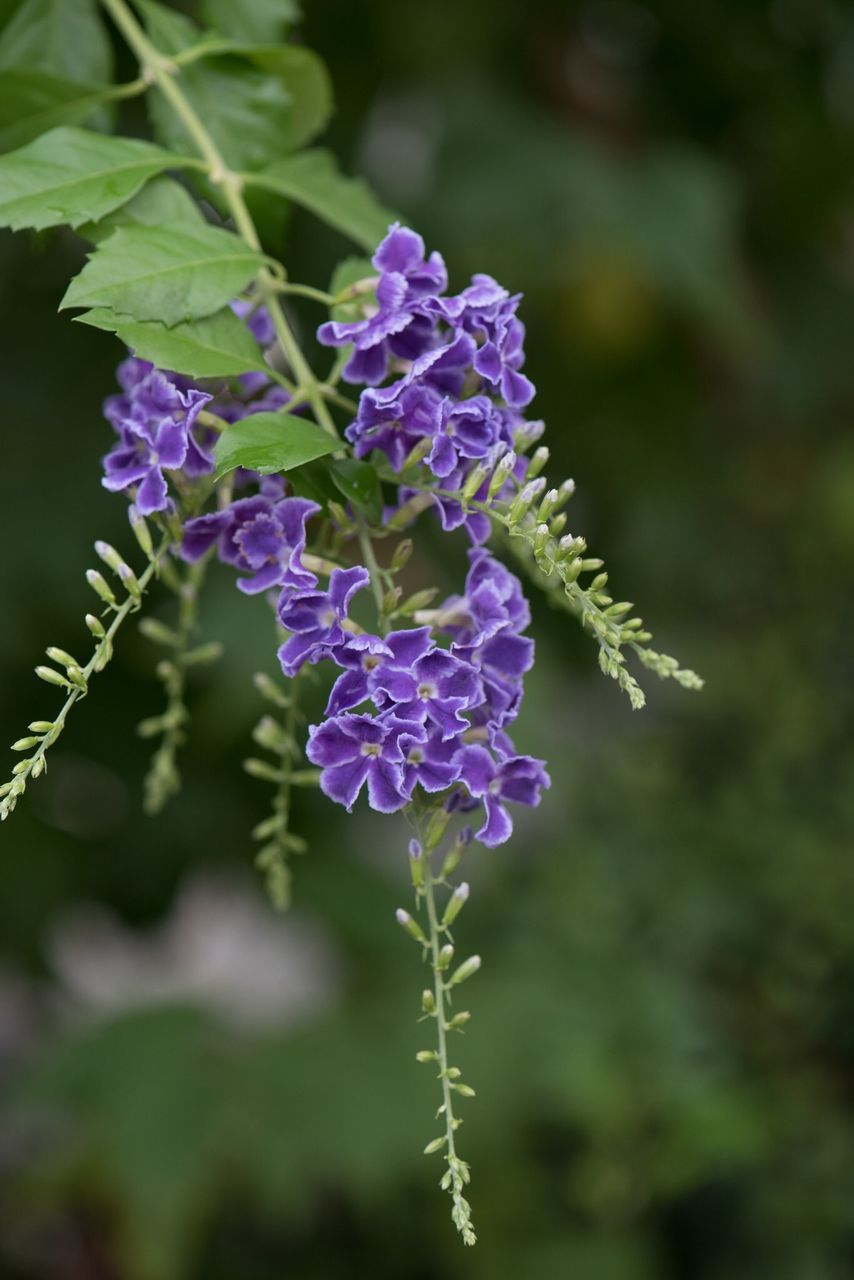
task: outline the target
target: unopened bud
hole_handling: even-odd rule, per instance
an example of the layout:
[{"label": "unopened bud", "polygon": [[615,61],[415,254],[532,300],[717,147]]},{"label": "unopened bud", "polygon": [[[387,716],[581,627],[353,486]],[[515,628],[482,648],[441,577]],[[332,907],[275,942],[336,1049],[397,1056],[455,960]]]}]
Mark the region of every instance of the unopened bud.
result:
[{"label": "unopened bud", "polygon": [[136,508],[132,506],[129,512],[131,526],[138,543],[143,552],[150,561],[154,558],[154,550],[152,538],[146,521]]},{"label": "unopened bud", "polygon": [[427,1049],[416,1052],[416,1060],[420,1063],[426,1063],[433,1062],[438,1060],[438,1053],[434,1050],[425,1050]]},{"label": "unopened bud", "polygon": [[401,908],[398,908],[395,913],[398,924],[415,940],[421,943],[426,943],[427,940],[421,927],[408,912]]},{"label": "unopened bud", "polygon": [[439,952],[436,966],[439,971],[443,971],[447,969],[453,959],[454,949],[451,944],[445,944]]},{"label": "unopened bud", "polygon": [[436,1009],[436,1005],[434,993],[429,989],[424,989],[422,996],[422,1009],[426,1014],[431,1015],[435,1013]]},{"label": "unopened bud", "polygon": [[488,468],[479,463],[472,469],[463,486],[461,496],[464,503],[472,499],[484,482],[488,474]]},{"label": "unopened bud", "polygon": [[44,665],[40,665],[35,668],[35,674],[42,680],[47,683],[62,687],[69,687],[69,682],[64,675],[52,668]]},{"label": "unopened bud", "polygon": [[428,823],[425,834],[425,843],[427,850],[432,850],[441,842],[450,821],[451,814],[446,809],[442,808],[434,811]]},{"label": "unopened bud", "polygon": [[50,732],[54,727],[54,723],[41,720],[37,720],[29,723],[28,728],[32,733],[43,734]]},{"label": "unopened bud", "polygon": [[422,847],[417,840],[411,839],[409,846],[409,860],[410,872],[413,885],[416,889],[422,888],[424,884],[424,860]]},{"label": "unopened bud", "polygon": [[427,1144],[424,1149],[424,1154],[432,1154],[442,1149],[445,1145],[447,1141],[447,1135],[441,1135]]},{"label": "unopened bud", "polygon": [[561,537],[566,526],[567,520],[566,513],[561,512],[551,518],[549,525],[551,536],[556,539]]},{"label": "unopened bud", "polygon": [[443,862],[440,873],[440,879],[445,879],[453,873],[459,865],[465,852],[473,837],[472,827],[467,826],[459,832],[454,843],[447,853]]},{"label": "unopened bud", "polygon": [[406,565],[411,557],[413,550],[413,544],[412,540],[407,538],[401,541],[397,546],[392,557],[390,565],[390,572],[396,573],[402,570]]},{"label": "unopened bud", "polygon": [[451,1018],[446,1024],[446,1030],[461,1030],[469,1021],[472,1014],[468,1011],[460,1011]]},{"label": "unopened bud", "polygon": [[481,957],[478,955],[473,955],[463,962],[453,973],[449,981],[449,985],[456,985],[461,983],[467,979],[479,970],[481,966]]},{"label": "unopened bud", "polygon": [[462,882],[456,889],[449,900],[441,922],[442,927],[449,927],[457,917],[468,899],[470,891],[468,883]]},{"label": "unopened bud", "polygon": [[104,602],[113,605],[117,604],[115,595],[100,572],[91,568],[86,573],[86,577],[89,584],[92,588]]},{"label": "unopened bud", "polygon": [[28,736],[17,740],[11,745],[11,750],[17,752],[28,750],[37,745],[39,741],[38,737]]},{"label": "unopened bud", "polygon": [[53,661],[63,666],[67,669],[73,668],[79,666],[75,658],[66,651],[56,646],[51,646],[46,649],[46,655]]},{"label": "unopened bud", "polygon": [[105,629],[100,619],[90,613],[85,616],[86,626],[92,635],[99,639],[105,635]]},{"label": "unopened bud", "polygon": [[538,524],[547,521],[556,508],[560,497],[558,489],[552,489],[547,491],[540,505],[537,515]]},{"label": "unopened bud", "polygon": [[535,530],[533,542],[533,548],[535,556],[540,556],[545,550],[549,540],[549,530],[547,524],[539,524]]},{"label": "unopened bud", "polygon": [[142,590],[135,574],[129,565],[123,562],[117,567],[117,575],[130,595],[137,601],[141,599],[142,594]]},{"label": "unopened bud", "polygon": [[549,459],[550,454],[549,449],[545,446],[539,446],[534,453],[529,461],[526,473],[526,479],[531,480],[537,477],[545,467]]},{"label": "unopened bud", "polygon": [[110,567],[113,571],[118,572],[120,567],[124,562],[118,552],[108,542],[97,540],[94,545],[96,553],[100,559]]},{"label": "unopened bud", "polygon": [[416,465],[423,460],[432,449],[434,441],[432,436],[425,436],[415,445],[405,459],[401,470],[405,472],[408,469]]},{"label": "unopened bud", "polygon": [[498,492],[512,473],[517,461],[516,453],[511,450],[501,458],[491,478],[488,489],[488,499],[493,498]]}]

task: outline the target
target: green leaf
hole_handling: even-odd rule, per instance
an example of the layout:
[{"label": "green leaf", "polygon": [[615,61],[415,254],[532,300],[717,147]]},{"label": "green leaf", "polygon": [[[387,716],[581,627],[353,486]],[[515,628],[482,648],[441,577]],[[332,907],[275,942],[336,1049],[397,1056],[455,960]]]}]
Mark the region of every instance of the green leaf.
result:
[{"label": "green leaf", "polygon": [[370,524],[379,525],[382,516],[383,498],[379,477],[376,470],[369,462],[350,459],[335,460],[330,465],[330,473],[332,480],[342,495],[363,514]]},{"label": "green leaf", "polygon": [[300,18],[300,10],[294,0],[202,0],[201,14],[205,21],[224,35],[248,42],[272,42],[283,38],[288,26]]},{"label": "green leaf", "polygon": [[373,250],[385,234],[393,217],[376,199],[362,180],[344,177],[338,170],[334,156],[326,150],[311,150],[275,162],[259,173],[248,176],[251,183],[275,191],[301,205],[330,225],[366,248]]},{"label": "green leaf", "polygon": [[5,27],[0,38],[0,69],[11,70],[33,69],[78,81],[99,81],[106,85],[112,79],[113,69],[112,49],[95,0],[24,0]]},{"label": "green leaf", "polygon": [[0,75],[0,153],[23,145],[59,124],[78,124],[89,120],[99,107],[120,96],[122,91],[115,86],[75,81],[36,70],[7,70]]},{"label": "green leaf", "polygon": [[225,306],[243,288],[264,263],[264,257],[230,232],[207,226],[181,228],[136,226],[118,228],[90,257],[85,267],[69,286],[59,307],[105,307],[135,320],[158,320],[168,326],[209,315]]},{"label": "green leaf", "polygon": [[341,448],[341,443],[313,422],[280,411],[280,413],[256,413],[233,424],[219,437],[216,447],[216,480],[237,467],[242,467],[265,474],[289,470]]},{"label": "green leaf", "polygon": [[114,333],[138,356],[163,369],[197,378],[230,377],[253,371],[270,372],[260,350],[247,328],[228,307],[211,316],[169,328],[157,321],[135,321],[105,309],[96,309],[74,318],[80,322]]},{"label": "green leaf", "polygon": [[15,229],[29,227],[37,229],[67,223],[73,226],[105,215],[129,199],[153,175],[180,162],[178,158],[148,143],[132,139],[116,138],[73,128],[58,128],[0,159],[0,224]]},{"label": "green leaf", "polygon": [[106,238],[119,226],[139,225],[150,226],[194,226],[207,225],[201,210],[183,186],[169,177],[158,177],[146,185],[128,202],[97,222],[83,224],[77,228],[79,234],[96,245]]},{"label": "green leaf", "polygon": [[[150,37],[161,51],[172,55],[210,42],[211,55],[183,67],[180,84],[230,166],[238,170],[257,169],[288,150],[305,143],[326,125],[333,104],[328,73],[322,60],[310,51],[298,46],[256,45],[217,39],[210,33],[202,33],[189,19],[151,0],[138,0]],[[162,95],[150,95],[148,107],[157,138],[165,145],[185,150],[189,142],[183,125]]]}]

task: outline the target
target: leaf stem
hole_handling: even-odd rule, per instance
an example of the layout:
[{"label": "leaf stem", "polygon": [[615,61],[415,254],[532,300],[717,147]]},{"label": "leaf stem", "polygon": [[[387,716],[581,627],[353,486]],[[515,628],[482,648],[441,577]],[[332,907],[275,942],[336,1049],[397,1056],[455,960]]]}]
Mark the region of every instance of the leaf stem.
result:
[{"label": "leaf stem", "polygon": [[[155,83],[172,107],[207,164],[209,180],[221,188],[238,232],[253,249],[261,250],[261,242],[251,214],[243,196],[241,176],[230,169],[210,134],[178,83],[179,66],[160,52],[148,37],[125,0],[101,0],[143,68],[143,75]],[[269,312],[281,346],[299,385],[305,392],[319,424],[337,439],[338,433],[317,381],[291,329],[278,297],[275,276],[264,266],[256,277],[260,295]]]}]

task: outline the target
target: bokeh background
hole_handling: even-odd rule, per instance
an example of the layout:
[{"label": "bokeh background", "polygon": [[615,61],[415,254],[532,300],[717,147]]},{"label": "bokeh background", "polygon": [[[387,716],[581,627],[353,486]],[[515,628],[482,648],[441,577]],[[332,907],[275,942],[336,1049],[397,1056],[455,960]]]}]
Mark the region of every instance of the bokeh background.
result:
[{"label": "bokeh background", "polygon": [[[240,771],[260,707],[251,673],[274,668],[265,606],[238,598],[228,571],[214,576],[204,605],[203,636],[225,639],[225,659],[196,682],[183,796],[155,820],[139,811],[147,749],[133,727],[158,704],[154,650],[132,627],[0,841],[0,1275],[18,1280],[254,1280],[363,1276],[434,1280],[759,1280],[842,1280],[854,1274],[854,880],[851,718],[854,516],[854,6],[831,0],[585,0],[460,0],[423,5],[306,0],[301,37],[329,60],[339,107],[327,140],[446,256],[455,283],[482,269],[526,294],[530,372],[549,431],[554,480],[577,479],[569,517],[653,627],[658,645],[707,677],[701,696],[646,679],[649,707],[637,714],[597,670],[593,643],[567,618],[534,601],[538,659],[519,731],[520,744],[549,758],[555,786],[507,848],[470,854],[472,897],[459,934],[486,962],[467,992],[475,1016],[458,1055],[477,1091],[462,1132],[480,1245],[464,1253],[421,1147],[431,1135],[435,1088],[413,1059],[421,970],[392,913],[406,898],[403,825],[300,795],[296,820],[311,849],[297,864],[293,913],[275,918],[252,866],[251,826],[266,813],[267,789]],[[30,671],[48,642],[80,648],[93,539],[130,547],[123,502],[100,490],[97,464],[110,436],[99,414],[119,351],[112,339],[55,315],[57,301],[83,250],[69,235],[0,239],[3,462],[0,472],[0,723],[9,741],[53,702]],[[280,246],[293,277],[323,285],[343,245],[297,214]],[[464,554],[426,534],[414,565],[420,582],[454,586]]]}]

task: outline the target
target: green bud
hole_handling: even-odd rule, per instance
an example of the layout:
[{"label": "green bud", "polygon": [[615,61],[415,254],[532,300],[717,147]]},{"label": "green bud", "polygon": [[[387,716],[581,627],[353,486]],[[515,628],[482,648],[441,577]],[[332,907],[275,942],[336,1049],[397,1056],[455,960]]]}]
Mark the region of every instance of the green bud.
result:
[{"label": "green bud", "polygon": [[269,675],[259,672],[254,675],[253,680],[255,687],[260,694],[275,705],[283,709],[288,708],[289,700],[281,689]]},{"label": "green bud", "polygon": [[425,989],[422,994],[422,1009],[426,1014],[433,1015],[436,1011],[436,1006],[434,994],[430,989]]},{"label": "green bud", "polygon": [[117,575],[130,596],[137,602],[141,600],[142,590],[137,578],[135,574],[129,565],[122,563],[117,570]]},{"label": "green bud", "polygon": [[159,621],[151,617],[144,617],[139,623],[139,631],[146,638],[156,643],[172,647],[177,646],[180,642],[178,635],[172,630]]},{"label": "green bud", "polygon": [[99,571],[90,569],[86,573],[86,577],[89,584],[99,597],[106,603],[114,606],[116,603],[116,598],[114,593],[107,583],[103,576]]},{"label": "green bud", "polygon": [[445,1077],[449,1080],[458,1080],[461,1076],[461,1070],[456,1067],[448,1067],[444,1073]]},{"label": "green bud", "polygon": [[481,486],[489,473],[488,468],[482,464],[478,464],[472,471],[467,478],[462,488],[461,495],[463,503],[465,503],[474,497],[475,494]]},{"label": "green bud", "polygon": [[454,891],[446,907],[441,923],[443,928],[449,927],[457,917],[468,899],[470,890],[468,883],[462,882]]},{"label": "green bud", "polygon": [[42,735],[48,733],[54,729],[54,722],[40,720],[38,721],[29,722],[28,729],[33,733],[40,734]]},{"label": "green bud", "polygon": [[104,541],[99,540],[94,543],[94,548],[99,558],[115,572],[118,573],[124,562],[121,556],[111,545]]},{"label": "green bud", "polygon": [[633,604],[629,602],[616,603],[608,607],[605,611],[607,617],[615,618],[619,618],[626,614],[633,608]]},{"label": "green bud", "polygon": [[38,737],[31,736],[18,739],[12,745],[10,749],[17,752],[28,750],[37,745],[39,741]]},{"label": "green bud", "polygon": [[189,651],[184,658],[184,666],[210,664],[221,659],[225,647],[219,641],[211,641]]},{"label": "green bud", "polygon": [[481,957],[478,955],[473,955],[463,962],[453,973],[449,981],[449,985],[458,985],[477,972],[481,966]]},{"label": "green bud", "polygon": [[425,878],[425,872],[423,852],[421,845],[417,840],[411,839],[409,846],[409,863],[410,871],[413,887],[417,890],[423,887]]},{"label": "green bud", "polygon": [[244,770],[251,776],[263,780],[275,783],[283,781],[283,773],[267,762],[256,758],[249,758],[243,761]]},{"label": "green bud", "polygon": [[445,944],[441,949],[438,955],[437,964],[437,969],[441,972],[445,971],[452,961],[454,953],[454,947],[450,944]]},{"label": "green bud", "polygon": [[26,771],[30,768],[30,760],[21,760],[13,767],[12,774],[16,777]]},{"label": "green bud", "polygon": [[85,622],[88,629],[93,636],[97,639],[103,638],[106,633],[103,624],[99,618],[90,613],[85,616]]},{"label": "green bud", "polygon": [[559,500],[559,493],[557,489],[552,489],[547,491],[541,502],[537,515],[537,523],[541,524],[548,520],[557,507]]},{"label": "green bud", "polygon": [[416,1060],[420,1063],[426,1063],[433,1062],[438,1060],[438,1053],[434,1050],[425,1050],[427,1049],[416,1052]]},{"label": "green bud", "polygon": [[543,554],[547,546],[549,539],[549,530],[547,524],[539,524],[536,529],[534,534],[533,545],[534,554],[538,557]]},{"label": "green bud", "polygon": [[475,1090],[469,1085],[462,1083],[452,1083],[451,1086],[457,1093],[464,1097],[471,1098],[476,1096]]},{"label": "green bud", "polygon": [[410,560],[413,550],[413,544],[412,540],[407,538],[401,541],[397,546],[393,554],[390,565],[390,572],[394,574],[402,570]]},{"label": "green bud", "polygon": [[526,480],[532,480],[537,477],[547,464],[550,455],[549,450],[546,446],[539,446],[535,451],[529,462],[526,474]]},{"label": "green bud", "polygon": [[500,460],[494,471],[488,487],[488,498],[492,499],[511,475],[517,459],[514,451],[510,450]]},{"label": "green bud", "polygon": [[440,879],[445,879],[453,873],[459,865],[472,838],[471,828],[465,828],[459,834],[446,855],[440,871]]},{"label": "green bud", "polygon": [[77,660],[66,651],[56,646],[49,646],[46,651],[46,655],[53,661],[67,668],[79,667]]},{"label": "green bud", "polygon": [[398,924],[415,940],[426,945],[427,939],[421,927],[408,912],[401,908],[398,908],[395,914]]},{"label": "green bud", "polygon": [[131,521],[131,526],[138,543],[143,552],[150,561],[154,558],[154,548],[150,532],[147,524],[143,516],[138,512],[134,512]]},{"label": "green bud", "polygon": [[443,808],[434,810],[428,822],[425,834],[425,845],[428,850],[432,850],[441,842],[450,821],[451,815]]},{"label": "green bud", "polygon": [[566,526],[567,520],[566,513],[562,512],[556,515],[549,521],[549,525],[551,536],[556,539],[560,538]]},{"label": "green bud", "polygon": [[446,1030],[461,1030],[467,1024],[471,1017],[470,1011],[460,1011],[449,1020],[446,1024]]},{"label": "green bud", "polygon": [[410,616],[419,611],[427,607],[435,598],[438,593],[438,588],[426,588],[414,593],[403,602],[398,612],[407,616]]},{"label": "green bud", "polygon": [[382,614],[387,617],[393,614],[396,610],[402,597],[403,591],[398,584],[386,592],[382,601]]},{"label": "green bud", "polygon": [[70,688],[69,681],[61,673],[50,667],[43,665],[35,667],[35,674],[42,680],[50,684],[61,687]]},{"label": "green bud", "polygon": [[427,1144],[424,1149],[424,1154],[427,1155],[437,1152],[443,1148],[447,1141],[446,1135],[438,1137]]},{"label": "green bud", "polygon": [[427,436],[420,439],[404,460],[402,471],[405,471],[421,462],[431,450],[433,446],[433,437]]}]

